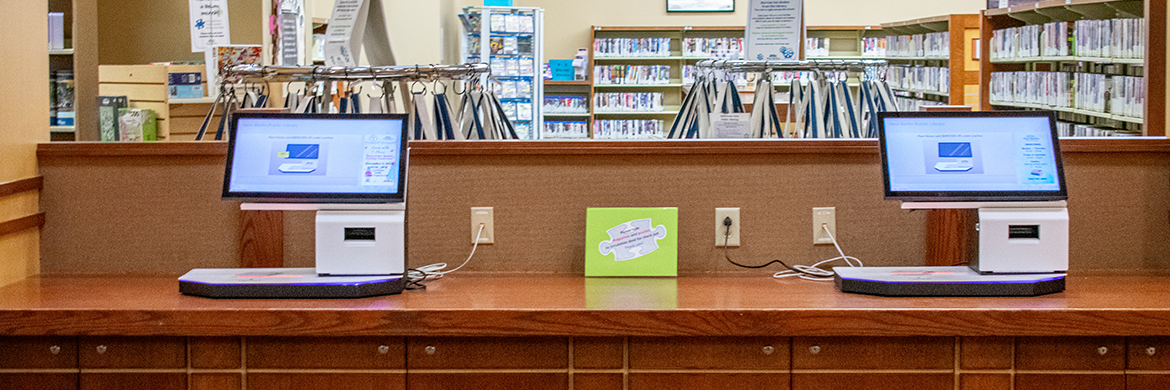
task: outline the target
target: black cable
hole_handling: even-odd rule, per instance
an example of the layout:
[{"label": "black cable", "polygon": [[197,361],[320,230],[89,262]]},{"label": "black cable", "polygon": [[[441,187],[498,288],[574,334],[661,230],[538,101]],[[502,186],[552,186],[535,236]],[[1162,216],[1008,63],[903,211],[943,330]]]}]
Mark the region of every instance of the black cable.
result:
[{"label": "black cable", "polygon": [[427,286],[422,282],[425,282],[427,276],[426,272],[412,268],[406,270],[404,277],[406,282],[404,289],[407,290],[425,290]]},{"label": "black cable", "polygon": [[729,257],[728,250],[728,246],[730,233],[730,229],[732,224],[730,217],[726,217],[723,222],[724,226],[726,227],[725,232],[724,256],[727,261],[732,264],[743,268],[754,269],[758,269],[766,267],[773,264],[779,264],[787,269],[791,271],[816,277],[822,278],[825,276],[814,274],[798,269],[792,267],[780,260],[776,259],[761,265],[755,266],[741,264],[736,262]]}]

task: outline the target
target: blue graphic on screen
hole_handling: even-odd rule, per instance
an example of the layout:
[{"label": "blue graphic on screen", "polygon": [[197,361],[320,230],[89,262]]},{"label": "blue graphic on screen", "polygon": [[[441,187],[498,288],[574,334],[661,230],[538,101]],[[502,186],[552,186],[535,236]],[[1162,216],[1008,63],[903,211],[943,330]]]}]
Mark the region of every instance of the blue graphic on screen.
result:
[{"label": "blue graphic on screen", "polygon": [[1060,191],[1054,143],[1047,117],[888,117],[883,120],[889,190],[897,192],[1013,191]]},{"label": "blue graphic on screen", "polygon": [[970,142],[940,142],[938,145],[938,156],[941,158],[947,158],[972,157],[972,150]]},{"label": "blue graphic on screen", "polygon": [[318,144],[288,144],[286,151],[290,153],[288,158],[301,159],[317,159],[320,148]]},{"label": "blue graphic on screen", "polygon": [[229,187],[230,192],[247,193],[340,194],[392,194],[400,192],[400,184],[402,151],[402,119],[240,118],[236,128]]}]

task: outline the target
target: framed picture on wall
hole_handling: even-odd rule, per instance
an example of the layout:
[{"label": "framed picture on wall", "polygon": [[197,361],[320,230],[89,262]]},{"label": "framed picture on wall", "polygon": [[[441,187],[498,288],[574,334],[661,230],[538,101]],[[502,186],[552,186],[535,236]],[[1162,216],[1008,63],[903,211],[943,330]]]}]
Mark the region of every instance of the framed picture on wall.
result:
[{"label": "framed picture on wall", "polygon": [[668,12],[735,12],[735,0],[666,0]]}]

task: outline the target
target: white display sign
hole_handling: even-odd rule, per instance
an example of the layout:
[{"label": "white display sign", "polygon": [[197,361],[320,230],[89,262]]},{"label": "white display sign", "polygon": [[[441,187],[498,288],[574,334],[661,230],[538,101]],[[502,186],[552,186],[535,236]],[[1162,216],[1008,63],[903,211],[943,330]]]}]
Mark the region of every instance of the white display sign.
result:
[{"label": "white display sign", "polygon": [[205,52],[208,47],[227,45],[231,45],[228,8],[226,0],[189,0],[190,30],[192,52]]},{"label": "white display sign", "polygon": [[745,32],[746,44],[746,60],[754,60],[798,61],[803,27],[802,19],[803,15],[803,0],[751,0],[749,9],[747,26]]},{"label": "white display sign", "polygon": [[326,32],[326,38],[324,48],[326,66],[357,66],[361,51],[362,42],[368,11],[368,0],[336,0]]},{"label": "white display sign", "polygon": [[716,113],[712,115],[712,126],[714,130],[715,138],[724,139],[737,138],[735,139],[749,138],[751,133],[750,122],[750,113]]}]

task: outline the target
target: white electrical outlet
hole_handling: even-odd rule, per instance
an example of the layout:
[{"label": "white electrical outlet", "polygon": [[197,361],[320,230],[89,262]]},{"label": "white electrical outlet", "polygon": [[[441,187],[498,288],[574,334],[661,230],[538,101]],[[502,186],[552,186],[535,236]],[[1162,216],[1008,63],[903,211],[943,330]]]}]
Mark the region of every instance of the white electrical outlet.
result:
[{"label": "white electrical outlet", "polygon": [[[493,225],[494,213],[492,207],[471,207],[471,240],[474,245],[477,235],[479,238],[478,244],[490,244],[494,243],[494,232]],[[483,224],[482,232],[480,232],[480,224]]]},{"label": "white electrical outlet", "polygon": [[[736,247],[740,246],[740,227],[741,223],[739,217],[739,208],[716,208],[715,212],[716,236],[716,247],[723,247],[726,240],[726,246],[731,247]],[[727,226],[724,224],[725,218],[730,218],[732,223],[730,227],[730,235],[728,235]]]},{"label": "white electrical outlet", "polygon": [[824,231],[823,225],[827,225],[828,228],[833,237],[837,236],[835,218],[835,207],[815,207],[813,210],[813,241],[814,245],[823,244],[832,244],[833,241],[829,234]]}]

